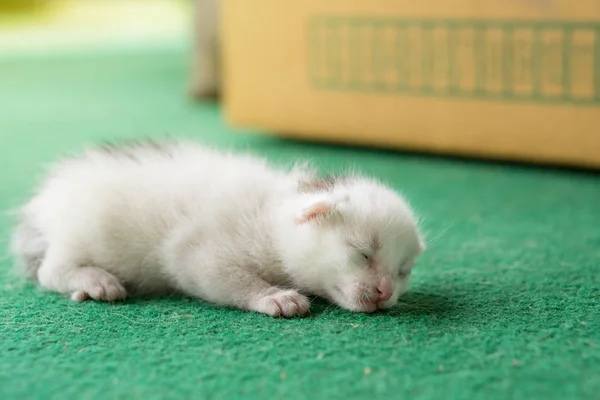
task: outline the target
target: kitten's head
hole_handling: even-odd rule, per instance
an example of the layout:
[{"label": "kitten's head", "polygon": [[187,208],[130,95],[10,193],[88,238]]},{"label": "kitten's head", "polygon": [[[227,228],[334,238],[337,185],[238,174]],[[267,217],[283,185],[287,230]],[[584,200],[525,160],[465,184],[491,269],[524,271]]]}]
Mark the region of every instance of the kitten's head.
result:
[{"label": "kitten's head", "polygon": [[375,181],[359,178],[338,180],[323,180],[301,186],[300,199],[291,207],[296,213],[295,220],[280,238],[280,248],[286,268],[296,283],[307,290],[325,297],[342,307],[353,311],[368,312],[388,308],[396,304],[398,297],[407,290],[415,258],[425,249],[418,230],[415,218],[409,206],[398,194]]}]

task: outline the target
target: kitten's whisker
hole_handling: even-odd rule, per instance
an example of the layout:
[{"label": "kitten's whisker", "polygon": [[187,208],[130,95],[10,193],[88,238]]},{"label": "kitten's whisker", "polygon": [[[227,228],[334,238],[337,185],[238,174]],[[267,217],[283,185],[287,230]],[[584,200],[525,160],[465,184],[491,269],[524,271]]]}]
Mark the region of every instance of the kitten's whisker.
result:
[{"label": "kitten's whisker", "polygon": [[403,234],[410,230],[412,228],[407,228],[399,232],[390,238],[393,240],[396,239]]},{"label": "kitten's whisker", "polygon": [[442,236],[446,234],[449,229],[455,224],[453,223],[452,223],[449,225],[443,230],[439,233],[432,239],[427,241],[428,246],[429,245],[432,245],[436,243]]}]

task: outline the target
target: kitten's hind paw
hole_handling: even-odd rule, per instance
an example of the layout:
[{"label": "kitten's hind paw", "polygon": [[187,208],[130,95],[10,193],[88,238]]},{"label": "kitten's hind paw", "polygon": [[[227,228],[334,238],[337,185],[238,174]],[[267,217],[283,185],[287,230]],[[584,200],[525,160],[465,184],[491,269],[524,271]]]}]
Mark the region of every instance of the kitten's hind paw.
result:
[{"label": "kitten's hind paw", "polygon": [[80,302],[90,298],[103,301],[115,301],[124,299],[126,296],[126,290],[116,277],[108,272],[99,268],[91,267],[84,267],[77,271],[74,284],[78,288],[71,295],[72,300]]}]

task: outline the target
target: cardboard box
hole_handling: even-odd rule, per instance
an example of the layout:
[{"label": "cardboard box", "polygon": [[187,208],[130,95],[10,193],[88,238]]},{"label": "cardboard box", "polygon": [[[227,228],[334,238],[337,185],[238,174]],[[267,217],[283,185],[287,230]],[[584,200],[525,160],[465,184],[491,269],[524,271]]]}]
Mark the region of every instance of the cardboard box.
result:
[{"label": "cardboard box", "polygon": [[227,118],[234,126],[259,129],[295,138],[513,160],[600,168],[600,0],[364,0],[306,0],[295,2],[276,0],[224,0],[222,4],[222,38],[224,69],[224,99]]}]

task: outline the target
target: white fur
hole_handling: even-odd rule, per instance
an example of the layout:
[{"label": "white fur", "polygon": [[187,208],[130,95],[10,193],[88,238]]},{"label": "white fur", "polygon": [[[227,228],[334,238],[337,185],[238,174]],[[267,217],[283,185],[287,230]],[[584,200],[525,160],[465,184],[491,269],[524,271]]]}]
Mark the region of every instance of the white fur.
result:
[{"label": "white fur", "polygon": [[[152,144],[106,150],[92,149],[81,157],[57,164],[38,194],[23,207],[21,220],[13,235],[13,251],[42,286],[57,292],[69,294],[76,300],[88,298],[116,300],[132,294],[177,291],[218,304],[251,310],[275,316],[292,316],[307,313],[310,304],[304,294],[320,295],[349,310],[368,312],[392,306],[406,289],[413,261],[423,247],[412,212],[402,197],[376,181],[360,177],[340,178],[328,186],[319,185],[320,178],[300,167],[290,172],[269,167],[264,160],[246,155],[223,154],[194,144],[173,143],[162,145]],[[392,290],[389,300],[378,302],[377,287]]]}]

